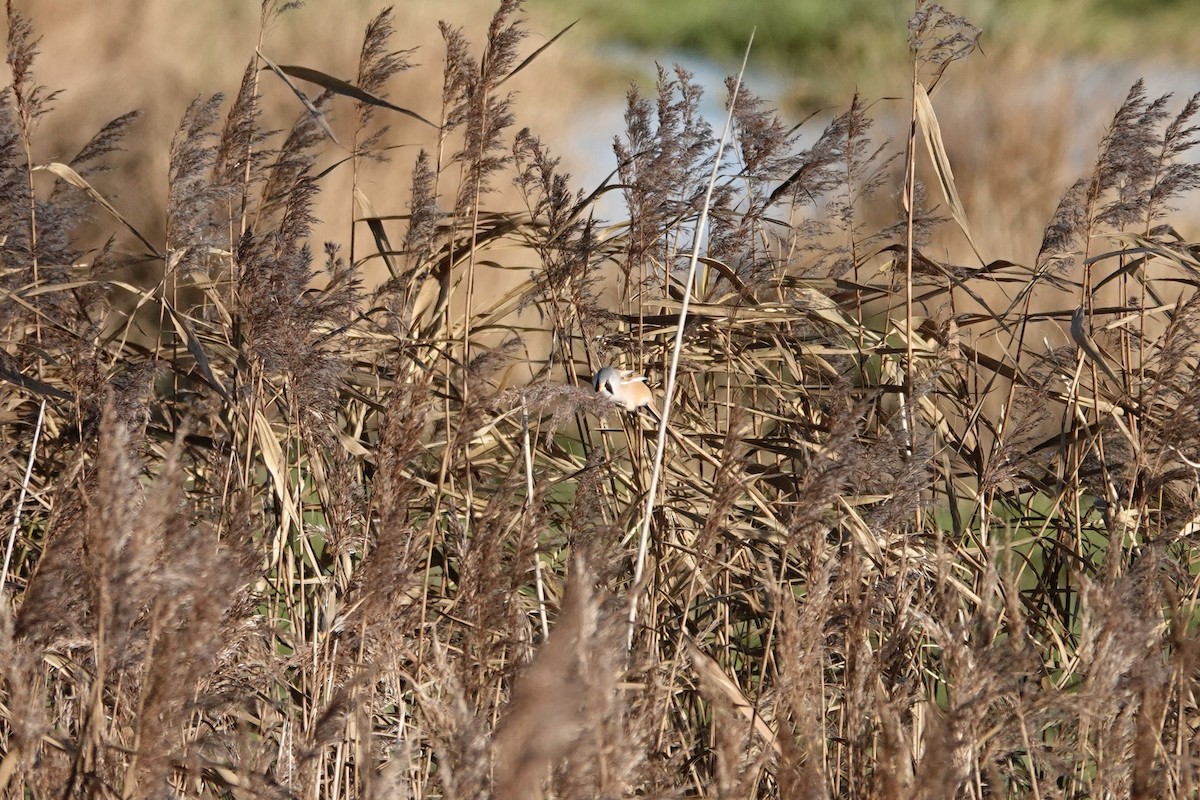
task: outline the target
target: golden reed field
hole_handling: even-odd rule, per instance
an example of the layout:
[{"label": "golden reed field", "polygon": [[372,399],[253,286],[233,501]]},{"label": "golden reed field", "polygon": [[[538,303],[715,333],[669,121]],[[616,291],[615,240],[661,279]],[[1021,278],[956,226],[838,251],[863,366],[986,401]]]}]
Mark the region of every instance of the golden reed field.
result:
[{"label": "golden reed field", "polygon": [[982,30],[952,8],[916,1],[885,70],[815,117],[767,98],[739,71],[712,86],[665,58],[629,87],[590,27],[514,0],[372,7],[356,3],[79,4],[47,0],[6,5],[8,84],[0,120],[0,514],[0,793],[9,798],[1013,798],[1192,798],[1198,793],[1200,522],[1200,246],[1196,220],[1198,97],[1137,80],[1039,60],[1047,39],[980,52]]}]

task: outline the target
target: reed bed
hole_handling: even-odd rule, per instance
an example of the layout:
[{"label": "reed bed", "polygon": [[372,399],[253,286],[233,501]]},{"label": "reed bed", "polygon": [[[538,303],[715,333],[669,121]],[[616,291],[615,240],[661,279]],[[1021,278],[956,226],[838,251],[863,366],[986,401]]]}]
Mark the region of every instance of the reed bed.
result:
[{"label": "reed bed", "polygon": [[[811,141],[734,76],[727,84],[728,134],[700,114],[701,87],[684,69],[660,69],[653,93],[631,90],[608,181],[578,188],[549,145],[515,119],[507,82],[559,38],[531,48],[519,0],[502,0],[481,44],[444,22],[440,109],[408,109],[387,84],[414,61],[402,46],[403,14],[384,9],[368,26],[352,80],[272,60],[266,33],[233,93],[194,99],[171,142],[164,235],[148,236],[96,185],[134,116],[117,116],[68,160],[46,159],[37,136],[55,121],[55,92],[37,83],[34,26],[7,4],[9,87],[0,118],[0,453],[6,542],[0,593],[0,787],[6,797],[542,798],[609,797],[1015,798],[1194,797],[1200,780],[1197,698],[1200,247],[1172,226],[1173,202],[1198,187],[1196,97],[1180,103],[1133,86],[1098,145],[1092,171],[1065,190],[1032,264],[978,252],[974,230],[988,211],[963,206],[937,118],[939,81],[976,47],[979,30],[939,6],[918,2],[909,29],[911,135],[899,143],[875,139],[870,103],[855,96]],[[344,246],[312,242],[313,202],[329,174],[352,171],[356,220]],[[608,364],[647,373],[667,420],[627,414],[591,392],[590,376]],[[374,208],[365,177],[410,171],[413,195],[404,208]],[[296,92],[293,124],[265,120],[260,101],[267,83]],[[975,257],[963,265],[936,258],[932,235],[960,237]],[[398,124],[423,146],[392,159],[383,131]],[[262,30],[296,3],[263,0]],[[149,287],[121,278],[134,265],[157,276]],[[333,113],[354,120],[349,140],[328,124]]]}]

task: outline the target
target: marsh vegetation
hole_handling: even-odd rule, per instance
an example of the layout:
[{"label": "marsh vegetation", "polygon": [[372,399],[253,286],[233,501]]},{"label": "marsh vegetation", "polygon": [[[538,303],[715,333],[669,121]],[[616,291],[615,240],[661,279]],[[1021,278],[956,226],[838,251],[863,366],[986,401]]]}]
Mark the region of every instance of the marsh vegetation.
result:
[{"label": "marsh vegetation", "polygon": [[[445,21],[437,57],[407,50],[403,11],[383,10],[368,23],[350,79],[271,58],[271,37],[296,4],[266,0],[240,85],[186,102],[167,153],[166,191],[150,226],[111,170],[136,114],[119,114],[65,156],[42,148],[65,101],[40,82],[37,24],[7,6],[9,86],[0,118],[0,502],[8,533],[0,585],[0,787],[7,797],[490,797],[1187,798],[1197,793],[1200,398],[1200,249],[1173,208],[1198,187],[1196,98],[1158,97],[1136,82],[1034,238],[1001,250],[985,229],[1011,192],[984,210],[964,203],[937,90],[975,51],[979,29],[936,5],[918,3],[908,27],[907,128],[897,140],[879,132],[871,101],[852,95],[818,132],[780,114],[738,78],[703,87],[684,69],[660,68],[653,91],[630,90],[608,180],[580,187],[562,167],[557,144],[521,123],[510,88],[578,30],[531,40],[519,0],[502,0],[480,41]],[[667,424],[625,413],[590,390],[591,375],[609,364],[648,373]],[[334,182],[352,219],[339,243],[315,240],[316,209]],[[439,101],[419,108],[390,88],[418,73]],[[409,198],[380,204],[372,187],[402,172]],[[699,112],[703,94],[721,94],[731,125]]]}]

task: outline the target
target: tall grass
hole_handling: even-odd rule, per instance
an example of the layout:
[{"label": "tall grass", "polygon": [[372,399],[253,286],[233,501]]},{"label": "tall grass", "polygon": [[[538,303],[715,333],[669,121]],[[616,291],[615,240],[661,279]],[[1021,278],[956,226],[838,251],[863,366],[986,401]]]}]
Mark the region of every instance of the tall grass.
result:
[{"label": "tall grass", "polygon": [[[516,0],[501,1],[482,44],[445,22],[441,109],[408,109],[387,84],[415,61],[394,40],[404,21],[385,9],[367,27],[354,82],[269,60],[271,24],[294,4],[265,0],[260,43],[232,97],[197,96],[171,141],[164,235],[146,235],[92,184],[133,118],[117,117],[67,162],[48,159],[37,142],[56,117],[54,91],[38,85],[33,25],[8,5],[11,80],[0,122],[2,493],[8,531],[0,615],[0,784],[6,796],[453,797],[1190,797],[1195,795],[1200,418],[1197,414],[1198,247],[1172,226],[1172,203],[1198,186],[1196,97],[1178,105],[1133,86],[1098,145],[1093,171],[1066,190],[1031,264],[986,251],[970,264],[939,262],[927,245],[935,231],[975,238],[982,210],[963,206],[937,118],[937,83],[974,49],[979,31],[941,8],[919,3],[909,28],[911,135],[899,144],[875,139],[869,103],[855,97],[807,148],[797,129],[733,78],[732,135],[721,160],[692,75],[663,68],[652,96],[631,89],[609,181],[577,188],[547,143],[515,120],[507,80],[539,65]],[[606,364],[647,371],[658,390],[683,324],[662,481],[650,480],[658,428],[592,394],[587,378]],[[353,172],[356,222],[345,247],[311,242],[314,197],[337,171]],[[361,181],[411,169],[413,196],[405,208],[373,209]],[[303,95],[290,126],[263,116],[266,85]],[[398,166],[380,130],[404,124],[423,147]],[[711,219],[694,285],[682,285],[701,213]],[[116,277],[131,263],[150,264],[158,281],[147,290]],[[633,581],[644,510],[651,509],[643,580]],[[329,115],[350,112],[354,136],[334,140]],[[619,199],[626,217],[600,219],[600,199]],[[359,275],[380,264],[388,278],[368,287]],[[110,234],[101,248],[84,246],[98,226]],[[513,183],[519,203],[493,190]]]}]

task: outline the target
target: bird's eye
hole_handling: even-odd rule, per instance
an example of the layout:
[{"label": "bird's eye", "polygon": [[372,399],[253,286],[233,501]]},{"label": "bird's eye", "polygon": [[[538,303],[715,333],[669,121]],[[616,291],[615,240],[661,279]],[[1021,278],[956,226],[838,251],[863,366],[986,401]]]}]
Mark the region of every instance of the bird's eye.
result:
[{"label": "bird's eye", "polygon": [[611,382],[606,381],[604,385],[605,391],[610,394],[614,394],[612,387]]}]

